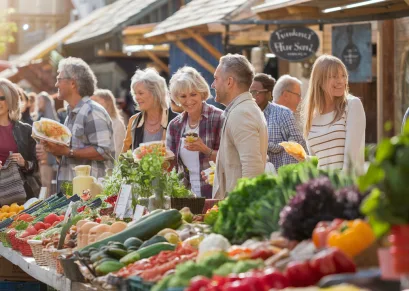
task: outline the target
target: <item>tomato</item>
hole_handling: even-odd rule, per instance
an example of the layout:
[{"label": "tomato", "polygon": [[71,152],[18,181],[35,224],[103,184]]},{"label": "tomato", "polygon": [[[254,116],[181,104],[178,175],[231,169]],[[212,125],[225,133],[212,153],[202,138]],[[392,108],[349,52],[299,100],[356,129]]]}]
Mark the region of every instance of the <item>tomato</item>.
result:
[{"label": "tomato", "polygon": [[265,270],[264,271],[260,278],[264,284],[265,285],[269,287],[269,288],[282,289],[289,287],[290,285],[288,278],[283,274],[277,270],[273,268],[269,268]]},{"label": "tomato", "polygon": [[306,287],[312,285],[313,285],[318,281],[317,276],[314,269],[310,266],[309,262],[290,262],[287,267],[286,271],[286,275],[289,280],[291,286],[296,287]]}]

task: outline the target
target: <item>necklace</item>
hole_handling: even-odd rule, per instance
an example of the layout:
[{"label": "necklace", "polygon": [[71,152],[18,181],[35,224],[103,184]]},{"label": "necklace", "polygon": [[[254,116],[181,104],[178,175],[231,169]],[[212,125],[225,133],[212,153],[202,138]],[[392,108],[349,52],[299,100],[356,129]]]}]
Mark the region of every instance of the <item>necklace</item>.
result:
[{"label": "necklace", "polygon": [[145,127],[148,132],[154,134],[152,133],[157,133],[161,128],[160,124],[159,126],[157,126],[149,128],[149,126],[147,126]]},{"label": "necklace", "polygon": [[198,118],[200,119],[196,122],[198,123],[192,124],[191,125],[191,120],[189,117],[188,124],[191,129],[195,129],[199,124],[201,120],[201,118]]}]

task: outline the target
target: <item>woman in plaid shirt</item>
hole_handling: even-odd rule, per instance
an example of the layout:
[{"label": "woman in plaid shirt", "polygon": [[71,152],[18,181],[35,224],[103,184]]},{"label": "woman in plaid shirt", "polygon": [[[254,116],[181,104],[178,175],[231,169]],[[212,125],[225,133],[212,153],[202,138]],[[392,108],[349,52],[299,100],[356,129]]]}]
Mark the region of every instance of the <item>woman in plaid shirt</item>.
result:
[{"label": "woman in plaid shirt", "polygon": [[[199,197],[211,198],[212,194],[212,186],[206,183],[201,178],[201,171],[210,167],[209,161],[215,161],[219,147],[220,139],[220,133],[223,123],[223,119],[222,115],[223,111],[205,102],[210,95],[209,87],[205,80],[198,71],[191,67],[183,67],[176,72],[172,77],[170,81],[170,90],[172,99],[183,108],[184,112],[171,121],[167,130],[167,147],[175,153],[177,171],[184,173],[184,177],[186,184],[190,185],[193,192]],[[196,141],[191,142],[184,140],[187,133],[191,134],[195,133],[197,137]]]}]

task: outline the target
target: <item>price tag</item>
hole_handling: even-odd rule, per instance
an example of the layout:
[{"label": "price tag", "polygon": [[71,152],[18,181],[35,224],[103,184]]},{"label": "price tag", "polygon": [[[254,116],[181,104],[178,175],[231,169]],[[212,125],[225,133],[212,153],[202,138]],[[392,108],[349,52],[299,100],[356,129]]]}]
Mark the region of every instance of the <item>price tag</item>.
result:
[{"label": "price tag", "polygon": [[132,217],[132,186],[130,185],[122,185],[121,188],[115,207],[114,212],[116,215],[116,217],[122,219],[128,217]]},{"label": "price tag", "polygon": [[69,204],[69,205],[65,214],[64,221],[64,223],[68,223],[67,222],[72,212],[72,207],[73,203],[72,200]]},{"label": "price tag", "polygon": [[39,199],[42,200],[46,199],[47,192],[48,188],[46,187],[41,187],[41,189],[39,195]]},{"label": "price tag", "polygon": [[135,210],[133,217],[133,220],[136,221],[137,221],[144,215],[146,207],[145,209],[145,207],[140,205],[136,205]]}]

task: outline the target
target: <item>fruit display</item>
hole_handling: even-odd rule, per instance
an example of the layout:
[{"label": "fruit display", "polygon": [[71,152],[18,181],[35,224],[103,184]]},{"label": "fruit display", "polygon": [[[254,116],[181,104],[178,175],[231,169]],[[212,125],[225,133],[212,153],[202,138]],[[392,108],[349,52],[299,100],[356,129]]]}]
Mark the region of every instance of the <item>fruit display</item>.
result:
[{"label": "fruit display", "polygon": [[175,156],[172,152],[167,149],[165,143],[161,141],[157,142],[141,143],[139,147],[138,148],[134,150],[133,154],[136,161],[137,161],[141,160],[144,156],[148,154],[155,153],[165,158],[166,159],[171,159]]},{"label": "fruit display", "polygon": [[14,216],[24,210],[24,206],[22,205],[18,205],[17,203],[13,203],[10,205],[3,205],[0,209],[0,221],[2,221],[6,219]]}]

